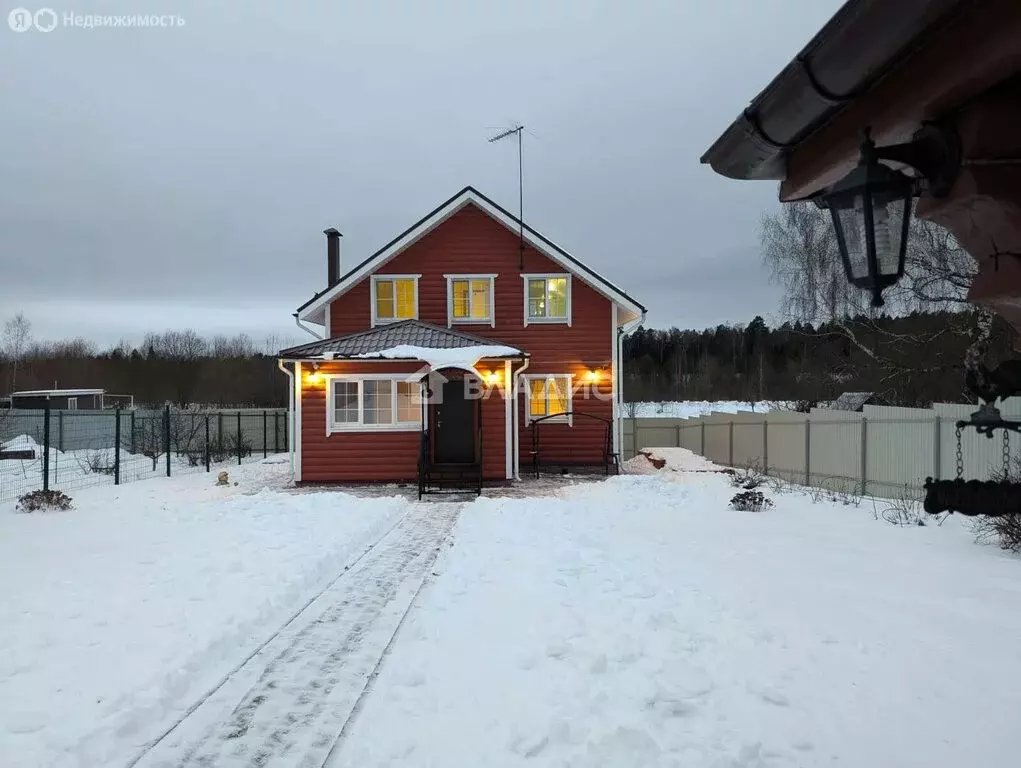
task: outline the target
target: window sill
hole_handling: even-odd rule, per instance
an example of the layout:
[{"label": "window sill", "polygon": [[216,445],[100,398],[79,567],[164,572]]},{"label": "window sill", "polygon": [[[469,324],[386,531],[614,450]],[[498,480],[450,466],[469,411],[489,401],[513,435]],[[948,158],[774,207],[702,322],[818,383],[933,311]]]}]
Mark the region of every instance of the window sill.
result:
[{"label": "window sill", "polygon": [[[573,421],[572,416],[569,414],[562,416],[558,416],[550,418],[546,418],[544,421],[540,422],[540,425],[545,424],[565,424],[569,426],[573,426]],[[530,417],[528,419],[528,426],[532,426],[536,420],[543,417]]]},{"label": "window sill", "polygon": [[570,326],[572,321],[568,318],[534,318],[530,317],[526,319],[526,324],[564,324]]},{"label": "window sill", "polygon": [[495,327],[495,322],[491,319],[459,319],[455,318],[451,321],[450,326],[459,325],[490,325]]},{"label": "window sill", "polygon": [[361,433],[384,432],[422,432],[422,427],[421,423],[399,423],[401,424],[384,425],[346,424],[334,425],[330,425],[326,431],[327,436],[340,433]]}]

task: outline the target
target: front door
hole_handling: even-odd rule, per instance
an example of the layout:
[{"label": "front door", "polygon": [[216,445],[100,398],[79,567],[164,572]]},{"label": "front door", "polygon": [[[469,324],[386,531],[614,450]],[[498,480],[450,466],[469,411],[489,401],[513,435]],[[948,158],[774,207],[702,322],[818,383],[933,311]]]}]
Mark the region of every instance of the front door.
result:
[{"label": "front door", "polygon": [[477,402],[465,398],[465,381],[459,378],[447,381],[442,384],[442,399],[433,406],[434,442],[433,447],[435,463],[470,464],[476,461],[475,443],[476,439],[475,415]]}]

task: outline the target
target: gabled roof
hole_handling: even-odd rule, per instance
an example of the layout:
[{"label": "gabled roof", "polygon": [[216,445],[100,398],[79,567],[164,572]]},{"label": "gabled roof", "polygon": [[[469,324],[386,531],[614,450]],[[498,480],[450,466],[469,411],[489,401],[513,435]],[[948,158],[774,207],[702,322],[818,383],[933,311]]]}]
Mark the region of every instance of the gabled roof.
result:
[{"label": "gabled roof", "polygon": [[615,285],[596,273],[544,236],[526,224],[522,225],[518,218],[471,186],[467,186],[410,227],[340,278],[337,284],[319,293],[298,308],[297,313],[300,319],[320,323],[324,322],[324,308],[330,301],[344,293],[420,238],[467,205],[473,204],[517,235],[521,230],[527,243],[584,281],[611,300],[638,314],[644,313],[646,308]]},{"label": "gabled roof", "polygon": [[[485,348],[491,351],[504,346],[492,340],[416,320],[405,320],[356,333],[312,342],[283,350],[279,354],[279,358],[292,359],[368,358],[399,347],[410,347],[430,349],[450,349]],[[512,356],[527,356],[522,351]],[[486,355],[486,357],[508,356],[509,355]],[[504,347],[507,351],[513,348]]]}]

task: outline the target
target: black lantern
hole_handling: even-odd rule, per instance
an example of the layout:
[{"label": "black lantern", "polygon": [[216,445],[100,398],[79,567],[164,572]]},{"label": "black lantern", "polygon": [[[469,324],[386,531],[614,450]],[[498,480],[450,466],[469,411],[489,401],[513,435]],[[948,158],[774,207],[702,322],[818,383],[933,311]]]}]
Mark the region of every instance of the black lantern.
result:
[{"label": "black lantern", "polygon": [[903,276],[912,202],[915,186],[912,178],[881,163],[874,144],[866,131],[863,140],[859,165],[828,191],[825,202],[831,213],[842,260],[848,280],[854,285],[869,290],[872,295],[872,307],[883,307],[882,290],[894,284]]}]

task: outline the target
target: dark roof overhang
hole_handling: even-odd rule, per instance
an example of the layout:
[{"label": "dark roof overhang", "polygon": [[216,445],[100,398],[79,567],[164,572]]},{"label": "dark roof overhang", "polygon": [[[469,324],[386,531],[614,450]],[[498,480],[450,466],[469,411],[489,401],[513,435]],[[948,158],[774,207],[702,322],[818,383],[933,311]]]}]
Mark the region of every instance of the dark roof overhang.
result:
[{"label": "dark roof overhang", "polygon": [[782,180],[787,177],[788,159],[793,151],[917,50],[925,37],[953,22],[964,10],[983,3],[979,0],[849,0],[754,100],[701,157],[701,163],[708,164],[720,175],[739,180]]}]

